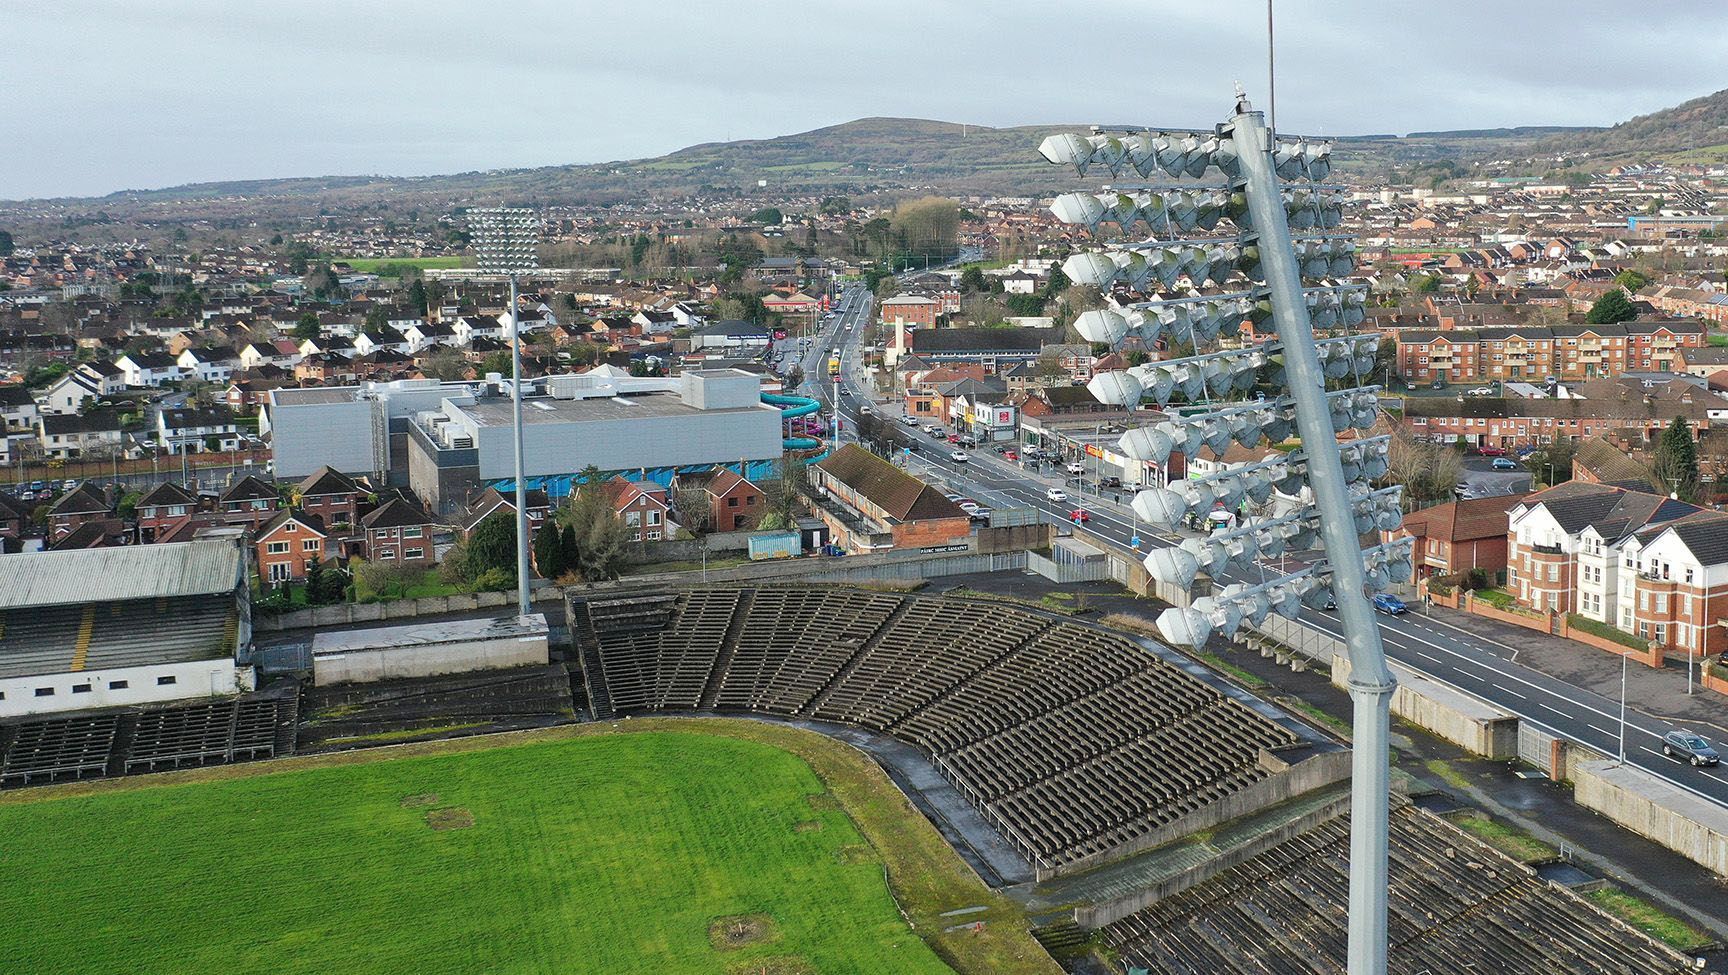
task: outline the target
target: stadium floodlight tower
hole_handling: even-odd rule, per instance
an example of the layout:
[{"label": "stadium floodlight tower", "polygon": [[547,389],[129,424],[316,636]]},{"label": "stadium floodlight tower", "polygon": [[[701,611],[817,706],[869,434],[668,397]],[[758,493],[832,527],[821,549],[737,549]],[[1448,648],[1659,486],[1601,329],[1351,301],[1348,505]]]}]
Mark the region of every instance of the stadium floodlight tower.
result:
[{"label": "stadium floodlight tower", "polygon": [[531,208],[496,207],[469,209],[468,216],[478,271],[506,276],[509,286],[508,313],[510,317],[512,356],[512,404],[519,616],[530,614],[530,576],[522,414],[521,316],[518,306],[518,274],[538,269],[539,218]]},{"label": "stadium floodlight tower", "polygon": [[[1292,620],[1335,601],[1343,623],[1354,717],[1348,960],[1349,975],[1386,975],[1389,799],[1389,704],[1395,685],[1366,593],[1410,578],[1412,538],[1363,549],[1361,534],[1396,528],[1401,520],[1401,488],[1371,486],[1387,472],[1388,437],[1369,435],[1379,416],[1377,387],[1362,385],[1373,371],[1379,336],[1351,331],[1364,323],[1366,291],[1355,273],[1355,244],[1349,234],[1330,232],[1341,222],[1345,188],[1320,183],[1330,171],[1330,145],[1297,139],[1275,140],[1261,115],[1239,94],[1233,118],[1210,133],[1116,132],[1052,135],[1038,149],[1048,161],[1125,178],[1175,178],[1177,183],[1114,183],[1103,193],[1066,193],[1050,208],[1058,220],[1090,229],[1113,225],[1120,241],[1073,253],[1061,266],[1071,281],[1100,288],[1107,307],[1085,312],[1073,324],[1085,340],[1115,345],[1132,338],[1169,356],[1094,377],[1087,388],[1098,401],[1130,411],[1119,450],[1133,461],[1163,465],[1174,453],[1187,457],[1299,436],[1300,447],[1264,460],[1138,492],[1132,505],[1137,519],[1166,527],[1221,509],[1246,516],[1242,524],[1149,552],[1144,563],[1152,578],[1186,592],[1204,570],[1216,588],[1158,616],[1158,631],[1172,644],[1200,647],[1214,634],[1233,637],[1244,624],[1259,628],[1272,613]],[[1319,544],[1325,558],[1287,575],[1267,564]],[[1244,342],[1243,326],[1272,341]],[[1160,410],[1135,420],[1144,403]],[[1193,182],[1217,173],[1224,184]]]}]

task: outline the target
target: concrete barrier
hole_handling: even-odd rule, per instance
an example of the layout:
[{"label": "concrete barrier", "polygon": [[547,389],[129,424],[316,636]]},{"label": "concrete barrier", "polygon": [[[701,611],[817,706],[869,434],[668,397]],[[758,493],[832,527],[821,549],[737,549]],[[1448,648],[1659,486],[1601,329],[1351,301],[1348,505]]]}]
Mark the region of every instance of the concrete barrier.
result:
[{"label": "concrete barrier", "polygon": [[1618,764],[1579,746],[1567,747],[1568,776],[1574,784],[1574,801],[1607,817],[1635,833],[1660,844],[1721,875],[1728,875],[1728,811],[1715,803],[1699,797],[1645,770]]},{"label": "concrete barrier", "polygon": [[1310,754],[1300,762],[1289,764],[1273,753],[1261,750],[1260,764],[1270,775],[1221,799],[1127,842],[1057,867],[1034,866],[1039,881],[1080,873],[1109,862],[1126,858],[1164,845],[1349,778],[1351,759],[1348,749]]},{"label": "concrete barrier", "polygon": [[[1390,666],[1398,685],[1390,704],[1393,714],[1475,754],[1495,760],[1509,760],[1518,756],[1518,718],[1458,689],[1422,676],[1394,662]],[[1346,687],[1351,667],[1348,658],[1340,654],[1332,662],[1332,681],[1336,686]]]}]

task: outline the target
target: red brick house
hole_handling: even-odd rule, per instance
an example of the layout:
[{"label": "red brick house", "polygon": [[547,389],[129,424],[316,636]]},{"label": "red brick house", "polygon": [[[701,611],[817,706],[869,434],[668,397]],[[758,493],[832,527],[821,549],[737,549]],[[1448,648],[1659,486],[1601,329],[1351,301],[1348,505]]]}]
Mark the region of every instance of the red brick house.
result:
[{"label": "red brick house", "polygon": [[366,561],[407,563],[430,567],[436,560],[432,539],[435,521],[421,509],[399,498],[393,498],[364,516],[360,521],[363,537],[363,550]]},{"label": "red brick house", "polygon": [[1407,514],[1398,530],[1382,533],[1386,542],[1410,536],[1417,540],[1413,550],[1414,578],[1419,581],[1435,576],[1480,569],[1497,578],[1507,568],[1507,536],[1510,511],[1528,495],[1509,495],[1500,497],[1464,500],[1439,505]]},{"label": "red brick house", "polygon": [[252,475],[247,475],[233,485],[218,498],[217,507],[228,523],[234,525],[246,525],[255,528],[267,521],[281,508],[281,497],[276,487]]},{"label": "red brick house", "polygon": [[[503,493],[494,488],[488,488],[470,505],[461,525],[461,534],[465,539],[479,523],[496,511],[515,513],[514,492]],[[525,492],[529,538],[533,538],[553,509],[548,496],[543,490],[530,489]]]},{"label": "red brick house", "polygon": [[350,477],[325,465],[301,481],[294,489],[295,505],[306,514],[317,516],[333,531],[358,523],[360,501],[367,493]]},{"label": "red brick house", "polygon": [[135,504],[138,543],[147,544],[156,543],[169,527],[183,520],[198,509],[198,498],[185,488],[172,482],[163,482],[150,490]]},{"label": "red brick house", "polygon": [[10,494],[0,491],[0,537],[21,538],[30,522],[32,513],[31,506]]},{"label": "red brick house", "polygon": [[838,544],[855,553],[895,549],[967,544],[971,529],[969,515],[935,488],[856,444],[847,444],[810,468],[810,476],[818,494],[817,512]]},{"label": "red brick house", "polygon": [[327,534],[321,521],[314,516],[303,515],[291,509],[282,509],[258,528],[255,540],[259,577],[266,585],[276,585],[305,579],[309,563],[324,561]]},{"label": "red brick house", "polygon": [[688,490],[704,492],[708,501],[711,530],[719,532],[741,531],[753,529],[767,511],[766,495],[762,490],[749,481],[725,467],[716,467],[709,470],[678,475],[672,488],[675,493]]},{"label": "red brick house", "polygon": [[631,482],[619,476],[603,483],[602,488],[611,502],[615,513],[628,527],[630,540],[640,542],[661,540],[668,537],[670,504],[666,489],[653,482]]},{"label": "red brick house", "polygon": [[59,542],[87,522],[110,518],[112,513],[110,504],[104,492],[87,483],[60,497],[50,509],[48,515],[48,538],[50,543]]}]

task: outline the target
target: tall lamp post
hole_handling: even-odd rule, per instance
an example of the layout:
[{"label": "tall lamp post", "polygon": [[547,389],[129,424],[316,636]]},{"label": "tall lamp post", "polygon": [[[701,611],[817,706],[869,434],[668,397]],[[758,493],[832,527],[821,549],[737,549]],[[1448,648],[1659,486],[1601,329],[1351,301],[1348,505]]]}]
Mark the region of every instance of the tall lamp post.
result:
[{"label": "tall lamp post", "polygon": [[512,404],[519,616],[530,613],[530,575],[522,416],[522,383],[520,315],[517,302],[518,274],[538,269],[539,220],[534,210],[527,208],[498,207],[469,209],[468,214],[475,252],[477,269],[485,273],[503,275],[508,279],[512,348]]}]

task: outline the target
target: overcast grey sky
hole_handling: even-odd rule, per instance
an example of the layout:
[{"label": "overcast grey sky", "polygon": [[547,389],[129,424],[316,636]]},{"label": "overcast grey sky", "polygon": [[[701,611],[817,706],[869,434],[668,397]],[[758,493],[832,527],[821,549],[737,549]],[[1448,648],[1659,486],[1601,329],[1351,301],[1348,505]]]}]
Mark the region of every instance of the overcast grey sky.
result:
[{"label": "overcast grey sky", "polygon": [[[6,144],[0,145],[0,198],[93,194],[211,180],[337,174],[412,175],[643,157],[706,141],[770,137],[866,116],[910,116],[993,125],[1095,121],[1208,126],[1228,109],[1235,80],[1263,102],[1262,0],[611,0],[51,0],[0,0],[0,96],[9,107]],[[1728,2],[1697,0],[1630,3],[1593,0],[1465,0],[1449,4],[1403,0],[1278,0],[1280,125],[1286,131],[1339,134],[1531,124],[1609,124],[1722,88],[1728,80]]]}]

